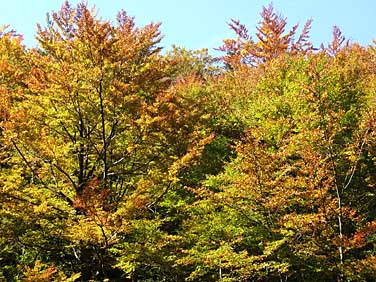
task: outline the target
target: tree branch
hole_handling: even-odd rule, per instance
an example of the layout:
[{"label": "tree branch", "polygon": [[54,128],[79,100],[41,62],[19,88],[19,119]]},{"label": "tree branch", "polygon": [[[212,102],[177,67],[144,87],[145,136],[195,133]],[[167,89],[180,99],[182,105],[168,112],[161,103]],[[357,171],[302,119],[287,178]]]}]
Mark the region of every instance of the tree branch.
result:
[{"label": "tree branch", "polygon": [[73,202],[70,198],[60,191],[58,191],[47,184],[40,178],[35,170],[19,148],[14,140],[11,140],[12,143],[18,153],[27,166],[31,171],[36,178],[44,187],[58,196],[62,199],[66,201],[69,205],[73,207],[74,203]]}]

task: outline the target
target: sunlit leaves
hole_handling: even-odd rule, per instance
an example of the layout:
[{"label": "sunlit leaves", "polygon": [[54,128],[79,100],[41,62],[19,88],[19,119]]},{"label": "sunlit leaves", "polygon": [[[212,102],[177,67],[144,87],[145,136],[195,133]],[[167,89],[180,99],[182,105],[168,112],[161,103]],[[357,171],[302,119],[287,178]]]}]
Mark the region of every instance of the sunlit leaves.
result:
[{"label": "sunlit leaves", "polygon": [[98,18],[96,10],[81,2],[75,8],[66,1],[60,10],[49,15],[46,27],[38,26],[38,48],[27,50],[21,45],[21,36],[0,29],[0,220],[0,280],[51,281],[100,281],[367,281],[375,276],[375,195],[376,171],[375,48],[346,43],[339,29],[334,27],[332,43],[316,51],[309,40],[310,20],[305,25],[298,37],[296,25],[286,32],[287,20],[275,12],[272,6],[263,8],[254,41],[243,24],[233,19],[230,24],[238,38],[224,40],[223,68],[205,49],[196,51],[175,47],[165,54],[161,53],[159,23],[137,28],[134,18],[121,11],[115,24]]},{"label": "sunlit leaves", "polygon": [[[197,203],[204,210],[195,217],[195,222],[201,222],[190,226],[189,232],[202,235],[197,244],[187,252],[187,258],[181,261],[190,265],[196,256],[203,260],[217,250],[224,257],[226,253],[221,247],[223,240],[233,247],[232,257],[242,255],[228,273],[240,273],[247,269],[241,262],[248,256],[258,262],[258,273],[248,269],[246,277],[262,281],[262,265],[269,270],[268,279],[302,279],[303,275],[313,281],[317,279],[332,279],[346,275],[351,278],[357,276],[350,268],[358,262],[364,265],[364,272],[369,273],[365,264],[367,253],[362,253],[362,244],[367,228],[363,226],[365,213],[372,219],[375,212],[367,212],[370,202],[363,201],[371,195],[365,189],[366,184],[363,175],[368,175],[371,166],[368,149],[373,147],[373,123],[374,93],[367,85],[373,81],[373,75],[368,71],[374,67],[370,55],[359,45],[343,46],[339,44],[336,54],[324,51],[313,54],[283,51],[286,55],[268,59],[262,66],[254,68],[240,67],[222,77],[218,89],[223,93],[220,97],[227,120],[241,125],[245,130],[236,144],[238,157],[227,165],[226,172],[208,179],[206,188],[197,193]],[[202,264],[191,274],[206,279],[219,279],[219,265],[214,263],[210,266]],[[205,226],[210,226],[210,222],[216,222],[212,230],[220,230],[218,239],[205,230]],[[237,238],[235,230],[227,239],[225,230],[242,226],[242,235]],[[250,237],[265,244],[255,246],[243,236],[250,231]],[[239,37],[245,38],[245,28],[238,24]],[[364,233],[360,232],[352,239],[357,228],[364,228]],[[231,279],[226,274],[226,269],[222,268],[223,279]],[[223,216],[230,213],[230,219]]]},{"label": "sunlit leaves", "polygon": [[285,54],[305,54],[314,50],[312,43],[309,40],[309,32],[312,21],[308,19],[296,41],[294,37],[297,33],[298,25],[293,26],[288,32],[285,32],[287,23],[287,19],[279,15],[274,9],[272,3],[267,7],[263,7],[261,14],[261,20],[258,24],[256,33],[257,41],[253,40],[249,34],[247,28],[237,20],[232,20],[229,26],[237,35],[237,39],[228,39],[224,40],[224,45],[217,49],[226,53],[223,57],[224,62],[228,67],[233,69],[243,65],[249,65],[254,66],[271,60]]}]

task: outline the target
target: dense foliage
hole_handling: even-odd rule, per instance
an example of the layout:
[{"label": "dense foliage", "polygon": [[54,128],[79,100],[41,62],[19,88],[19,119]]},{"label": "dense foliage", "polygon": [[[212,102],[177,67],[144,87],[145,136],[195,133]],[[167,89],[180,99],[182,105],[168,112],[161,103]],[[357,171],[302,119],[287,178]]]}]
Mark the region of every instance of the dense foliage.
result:
[{"label": "dense foliage", "polygon": [[0,281],[376,281],[376,45],[365,47],[346,41],[337,26],[333,30],[333,40],[329,45],[315,48],[309,40],[310,20],[306,23],[298,35],[298,24],[285,33],[286,19],[276,13],[272,6],[263,7],[255,41],[239,21],[234,20],[229,24],[238,37],[224,40],[221,58],[212,58],[206,50],[192,51],[177,47],[165,53],[161,53],[159,24],[150,24],[141,28],[123,11],[119,12],[116,24],[103,20],[83,2],[74,8],[66,1],[59,11],[51,13],[45,27],[38,25],[37,39],[40,47],[29,49],[22,45],[22,37],[4,26],[0,32]]}]

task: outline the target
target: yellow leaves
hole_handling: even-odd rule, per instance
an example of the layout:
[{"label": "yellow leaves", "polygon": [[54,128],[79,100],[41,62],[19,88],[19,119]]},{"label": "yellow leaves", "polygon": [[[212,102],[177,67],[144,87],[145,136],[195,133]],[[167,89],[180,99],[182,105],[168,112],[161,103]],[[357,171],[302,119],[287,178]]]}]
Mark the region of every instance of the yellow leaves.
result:
[{"label": "yellow leaves", "polygon": [[81,279],[81,273],[74,273],[76,274],[72,274],[70,277],[66,278],[64,276],[66,275],[61,275],[62,280],[59,281],[66,282],[72,282],[77,281],[80,277]]},{"label": "yellow leaves", "polygon": [[131,278],[134,271],[135,271],[137,264],[137,263],[127,260],[122,260],[120,259],[118,263],[114,266],[119,269],[120,269],[125,273],[126,277],[127,278]]},{"label": "yellow leaves", "polygon": [[18,267],[22,270],[25,277],[21,280],[24,282],[48,282],[52,281],[71,282],[77,281],[81,277],[81,273],[74,273],[68,278],[64,273],[59,271],[56,267],[47,265],[43,263],[39,260],[36,260],[33,267],[19,265]]},{"label": "yellow leaves", "polygon": [[351,275],[355,276],[355,279],[358,279],[358,277],[354,275],[354,273],[359,275],[360,274],[367,278],[373,276],[376,270],[376,256],[372,255],[370,255],[365,258],[359,260],[351,265],[348,270],[348,275],[350,276]]},{"label": "yellow leaves", "polygon": [[286,237],[279,240],[271,241],[273,242],[268,242],[264,247],[263,251],[263,255],[267,257],[275,254],[275,252],[279,249],[284,245],[285,245],[288,240]]},{"label": "yellow leaves", "polygon": [[36,215],[38,214],[43,215],[41,214],[46,214],[47,212],[51,210],[52,209],[48,206],[48,202],[46,201],[42,201],[40,205],[35,205],[33,211]]},{"label": "yellow leaves", "polygon": [[71,241],[76,243],[80,242],[84,242],[85,244],[104,245],[106,238],[103,236],[107,235],[105,230],[100,224],[89,218],[80,218],[77,223],[72,224],[71,226],[67,227],[67,231],[66,235]]},{"label": "yellow leaves", "polygon": [[192,147],[188,149],[187,153],[173,163],[170,167],[168,171],[170,179],[175,183],[179,181],[177,177],[179,171],[187,167],[197,158],[201,155],[205,147],[205,145],[209,144],[216,137],[213,133],[208,136],[198,141],[198,144],[193,144],[191,145]]},{"label": "yellow leaves", "polygon": [[37,260],[33,268],[26,266],[25,269],[24,273],[26,277],[23,281],[28,282],[38,281],[42,282],[46,282],[51,281],[52,277],[56,272],[56,269],[52,266],[43,269],[43,265],[41,261]]},{"label": "yellow leaves", "polygon": [[[5,193],[14,192],[17,188],[21,186],[23,181],[22,175],[23,171],[22,167],[17,167],[15,164],[12,170],[11,170],[9,174],[5,175],[2,172],[0,175],[0,193]],[[8,162],[9,165],[12,162]],[[0,164],[1,166],[1,161]]]},{"label": "yellow leaves", "polygon": [[15,36],[13,32],[4,33],[0,30],[0,128],[4,127],[3,126],[2,122],[10,118],[14,105],[14,100],[20,99],[23,95],[24,87],[25,86],[22,80],[27,76],[27,64],[25,60],[25,51],[23,46],[21,46],[20,42]]}]

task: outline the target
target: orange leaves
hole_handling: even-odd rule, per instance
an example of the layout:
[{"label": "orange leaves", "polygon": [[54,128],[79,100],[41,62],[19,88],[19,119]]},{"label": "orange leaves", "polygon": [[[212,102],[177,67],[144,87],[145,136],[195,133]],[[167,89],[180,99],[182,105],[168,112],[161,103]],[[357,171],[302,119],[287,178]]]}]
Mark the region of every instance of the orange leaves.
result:
[{"label": "orange leaves", "polygon": [[297,40],[293,41],[299,25],[293,26],[291,30],[285,33],[285,28],[287,24],[286,18],[283,18],[275,12],[271,3],[268,7],[264,7],[260,15],[262,19],[257,27],[256,36],[258,40],[256,43],[250,36],[246,27],[237,20],[233,20],[229,25],[232,30],[238,35],[237,39],[228,39],[224,40],[224,45],[217,49],[226,53],[222,58],[225,64],[232,68],[236,68],[243,64],[250,65],[257,65],[271,60],[285,54],[305,54],[315,49],[309,41],[309,32],[312,20],[308,20],[304,26],[302,31]]},{"label": "orange leaves", "polygon": [[375,50],[355,45],[343,46],[344,38],[338,29],[334,29],[334,41],[326,49],[315,53],[309,40],[310,20],[306,23],[299,36],[297,24],[287,31],[287,19],[277,14],[271,5],[263,8],[254,41],[243,24],[233,19],[229,25],[238,38],[223,40],[224,63],[231,71],[221,68],[206,50],[194,51],[176,48],[166,54],[160,54],[160,25],[152,23],[144,27],[136,27],[134,19],[121,10],[114,25],[97,17],[95,11],[82,3],[73,8],[66,2],[37,33],[41,49],[24,50],[16,36],[0,31],[0,155],[1,216],[6,228],[0,230],[0,247],[13,247],[13,253],[32,266],[35,257],[49,264],[35,263],[35,269],[29,267],[23,275],[38,279],[65,281],[58,270],[76,269],[82,272],[82,280],[131,279],[136,280],[259,281],[289,280],[334,281],[344,276],[357,282],[356,269],[365,277],[374,269],[375,193]]},{"label": "orange leaves", "polygon": [[368,222],[365,227],[364,227],[359,230],[357,230],[353,237],[353,242],[357,248],[361,247],[367,244],[367,237],[376,234],[376,221],[371,221],[373,222]]},{"label": "orange leaves", "polygon": [[[280,258],[289,253],[297,258],[297,269],[311,264],[315,271],[321,266],[327,274],[338,264],[345,264],[347,260],[358,261],[354,253],[369,256],[364,247],[373,248],[373,227],[362,228],[363,222],[368,220],[361,215],[368,214],[372,220],[374,214],[372,201],[374,194],[364,182],[373,164],[368,151],[374,143],[370,128],[373,112],[373,91],[365,90],[366,81],[374,79],[367,73],[371,66],[369,55],[356,45],[341,49],[334,59],[323,52],[318,54],[297,53],[272,59],[261,67],[256,66],[253,72],[241,67],[226,75],[222,83],[229,81],[223,95],[233,94],[229,103],[233,113],[246,129],[244,136],[236,145],[238,157],[230,163],[222,174],[210,179],[206,196],[212,199],[212,205],[219,210],[233,211],[236,218],[257,227],[260,221],[267,227],[255,235],[272,245],[278,236],[284,240],[284,249],[276,250],[278,258],[271,258],[271,262],[281,263]],[[239,26],[239,38],[244,38],[245,29]],[[340,275],[341,271],[336,269],[333,276]],[[266,40],[260,40],[259,44],[267,44]],[[205,198],[205,194],[201,193],[199,198]],[[228,220],[223,225],[232,225]],[[375,183],[368,177],[368,183]],[[323,261],[336,261],[327,264]],[[259,29],[260,34],[266,30]]]},{"label": "orange leaves", "polygon": [[34,268],[26,267],[25,273],[26,279],[22,281],[29,282],[37,281],[44,282],[50,281],[52,280],[54,275],[57,271],[54,266],[50,266],[44,269],[43,268],[42,262],[37,260],[35,263]]},{"label": "orange leaves", "polygon": [[297,25],[292,28],[286,35],[283,35],[287,23],[285,18],[283,18],[275,13],[271,4],[268,8],[264,7],[261,13],[262,20],[259,24],[256,35],[259,40],[257,44],[259,48],[254,51],[254,55],[257,57],[263,58],[267,61],[271,59],[276,57],[282,53],[285,53],[291,42],[292,36],[296,33]]},{"label": "orange leaves", "polygon": [[[324,49],[328,54],[329,55],[335,57],[338,53],[343,47],[343,43],[345,42],[345,38],[338,26],[334,26],[333,28],[332,35],[333,33],[332,41],[326,49]],[[348,40],[346,45],[349,46],[349,42]]]},{"label": "orange leaves", "polygon": [[95,216],[98,211],[110,211],[113,207],[109,200],[110,194],[110,190],[101,188],[102,185],[100,180],[96,176],[83,187],[82,191],[78,192],[74,201],[74,207],[80,210],[88,216]]},{"label": "orange leaves", "polygon": [[0,87],[0,122],[4,121],[8,119],[10,114],[11,100],[9,94],[2,88],[4,87]]},{"label": "orange leaves", "polygon": [[0,28],[0,101],[0,123],[3,121],[8,119],[12,111],[12,108],[15,100],[21,100],[24,94],[25,86],[24,80],[27,75],[27,69],[28,65],[25,59],[25,50],[23,45],[22,47],[20,38],[12,31],[5,32],[6,28],[6,27]]}]

